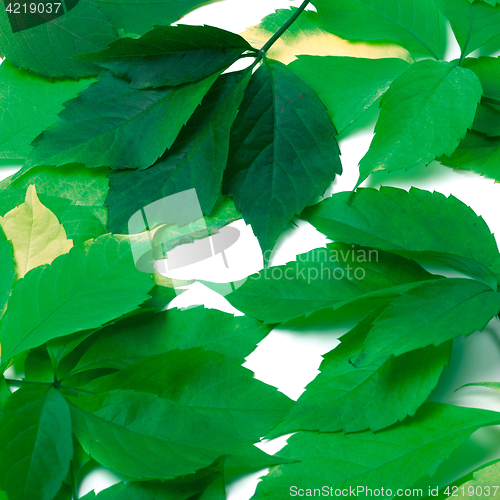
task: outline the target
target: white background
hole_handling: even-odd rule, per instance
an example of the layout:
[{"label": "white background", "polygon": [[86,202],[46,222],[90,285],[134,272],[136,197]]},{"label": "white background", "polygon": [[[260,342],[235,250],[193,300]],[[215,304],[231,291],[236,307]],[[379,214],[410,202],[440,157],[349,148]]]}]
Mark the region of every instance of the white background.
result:
[{"label": "white background", "polygon": [[[248,358],[244,366],[255,372],[255,377],[274,386],[293,399],[297,399],[307,385],[317,374],[322,355],[338,345],[337,338],[348,330],[355,323],[327,326],[299,320],[272,331]],[[484,330],[454,341],[451,360],[430,399],[452,404],[490,409],[500,411],[500,394],[485,388],[468,387],[455,392],[462,385],[476,381],[500,381],[500,320],[494,319]],[[427,167],[416,167],[407,172],[399,172],[388,175],[382,172],[373,175],[362,185],[373,187],[388,185],[407,189],[411,186],[453,195],[473,208],[475,212],[483,217],[495,235],[500,235],[500,185],[475,173],[452,170],[435,162]],[[171,276],[187,279],[196,278],[211,281],[236,280],[262,269],[262,255],[256,239],[248,226],[241,220],[232,224],[241,230],[241,236],[237,243],[225,252],[229,265],[229,272],[223,267],[222,258],[218,256]],[[300,1],[273,0],[245,2],[238,0],[227,0],[200,8],[182,19],[181,24],[207,24],[240,33],[248,27],[259,23],[261,18],[277,9],[300,5]],[[490,427],[478,431],[441,466],[434,477],[421,483],[442,486],[480,465],[500,456],[500,428]],[[350,190],[354,187],[358,174],[357,164],[368,148],[373,134],[373,124],[378,112],[376,104],[359,122],[339,137],[344,173],[334,181],[328,193]],[[272,260],[272,265],[280,265],[295,259],[296,255],[324,245],[329,241],[306,222],[298,221],[298,227],[288,230],[280,239]],[[197,303],[240,315],[224,298],[197,282],[172,302],[169,307],[186,307]],[[254,493],[258,480],[267,471],[260,471],[228,486],[228,500],[248,500]],[[97,492],[120,480],[108,471],[96,470],[85,478],[79,492],[81,496],[93,489]],[[278,451],[285,443],[285,437],[258,445],[270,454]],[[451,60],[459,56],[459,49],[452,35],[448,32],[449,49],[444,59]],[[2,178],[13,173],[13,168],[3,167],[0,172]]]}]

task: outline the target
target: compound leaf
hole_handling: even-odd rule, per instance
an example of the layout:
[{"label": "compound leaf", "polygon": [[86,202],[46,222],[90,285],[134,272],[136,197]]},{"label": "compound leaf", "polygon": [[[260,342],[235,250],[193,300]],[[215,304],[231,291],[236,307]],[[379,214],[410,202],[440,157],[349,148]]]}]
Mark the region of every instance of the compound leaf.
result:
[{"label": "compound leaf", "polygon": [[130,38],[122,38],[112,43],[109,48],[100,52],[82,55],[78,58],[93,62],[112,71],[115,75],[125,78],[131,82],[133,88],[148,88],[164,86],[173,86],[201,80],[224,70],[237,60],[243,52],[252,48],[245,39],[238,35],[212,26],[200,26],[179,25],[175,26],[158,26],[138,39]]},{"label": "compound leaf", "polygon": [[324,104],[338,132],[342,131],[359,118],[389,87],[392,81],[407,68],[408,63],[401,59],[392,58],[370,59],[355,57],[314,56],[300,55],[297,60],[290,62],[289,67],[310,84]]},{"label": "compound leaf", "polygon": [[392,40],[409,50],[429,54],[438,60],[440,51],[440,30],[438,9],[434,0],[313,0],[313,4],[317,9],[319,17],[323,21],[325,29],[343,38],[350,40]]},{"label": "compound leaf", "polygon": [[492,6],[480,1],[476,1],[471,4],[469,0],[436,0],[439,8],[449,21],[461,50],[461,60],[463,60],[466,56],[492,39],[500,34],[500,6]]},{"label": "compound leaf", "polygon": [[460,335],[468,335],[477,330],[482,330],[486,325],[500,310],[500,293],[491,290],[489,286],[472,279],[450,278],[424,284],[404,292],[389,305],[374,322],[357,359],[353,362],[356,367],[370,365],[374,362],[392,355],[397,356],[432,344],[437,346]]},{"label": "compound leaf", "polygon": [[58,165],[79,162],[88,167],[109,166],[113,168],[148,168],[172,145],[179,132],[216,79],[217,74],[201,81],[176,87],[168,87],[152,90],[138,90],[131,88],[128,82],[107,72],[100,76],[97,82],[84,90],[78,97],[65,103],[65,107],[54,124],[41,134],[33,143],[34,149],[28,160],[30,165]]},{"label": "compound leaf", "polygon": [[128,238],[124,236],[104,235],[97,239],[72,248],[69,253],[60,256],[50,265],[41,266],[32,270],[21,280],[17,281],[9,301],[9,306],[0,326],[0,337],[2,345],[2,360],[4,365],[12,357],[31,348],[41,345],[49,340],[79,331],[98,327],[127,313],[149,298],[147,293],[153,286],[151,275],[139,272],[135,267]]},{"label": "compound leaf", "polygon": [[400,169],[408,169],[421,163],[429,163],[442,154],[451,155],[472,124],[477,106],[482,93],[482,88],[478,78],[470,69],[459,67],[456,63],[428,60],[424,60],[415,63],[395,79],[383,97],[380,104],[381,110],[375,129],[375,134],[368,151],[359,164],[360,174],[356,187],[368,177],[370,173],[379,170],[393,171]]},{"label": "compound leaf", "polygon": [[[100,70],[96,65],[76,59],[73,56],[103,49],[111,42],[117,38],[117,33],[103,13],[93,1],[87,0],[80,0],[73,2],[67,2],[68,10],[57,17],[51,18],[45,14],[41,15],[31,15],[31,17],[40,19],[39,25],[23,28],[17,25],[20,19],[27,20],[30,14],[9,14],[4,8],[0,12],[0,45],[8,61],[17,67],[33,71],[47,78],[58,76],[74,78],[98,74]],[[13,16],[13,23],[10,22],[9,15]],[[61,12],[63,7],[59,4]],[[58,3],[53,3],[54,8]]]},{"label": "compound leaf", "polygon": [[276,61],[265,59],[262,65],[253,75],[245,91],[245,95],[232,129],[228,165],[225,175],[225,190],[234,198],[237,209],[241,211],[246,222],[250,223],[265,255],[265,262],[269,260],[268,252],[272,249],[277,238],[290,220],[318,195],[322,195],[336,175],[341,173],[338,147],[335,139],[336,131],[327,114],[326,109],[309,85],[285,65]]},{"label": "compound leaf", "polygon": [[31,385],[22,387],[9,398],[0,415],[0,441],[2,445],[0,452],[0,486],[7,492],[9,500],[26,500],[36,498],[42,500],[52,500],[59,490],[69,470],[70,461],[73,455],[73,447],[71,435],[71,421],[68,407],[61,393],[50,386]]},{"label": "compound leaf", "polygon": [[82,79],[78,81],[66,80],[59,80],[51,81],[32,73],[15,67],[8,61],[4,61],[0,67],[0,85],[2,90],[0,94],[0,158],[11,159],[25,159],[33,148],[29,145],[42,131],[53,123],[62,107],[64,102],[74,97],[94,80],[88,79]]},{"label": "compound leaf", "polygon": [[327,432],[338,431],[351,432],[369,429],[376,431],[414,414],[427,398],[438,382],[441,373],[450,356],[451,341],[437,348],[431,346],[408,353],[395,358],[381,359],[363,369],[353,367],[349,360],[359,352],[378,312],[367,317],[352,330],[341,338],[341,344],[325,355],[319,368],[320,374],[306,387],[306,391],[300,397],[285,420],[269,433],[265,438],[270,438],[300,430]]},{"label": "compound leaf", "polygon": [[58,256],[68,252],[73,247],[72,239],[67,239],[65,230],[54,214],[39,201],[35,187],[32,185],[27,188],[25,202],[7,213],[4,217],[0,217],[0,223],[7,237],[12,243],[14,255],[16,274],[18,279],[23,277],[29,270],[44,264],[49,264]]},{"label": "compound leaf", "polygon": [[220,192],[223,173],[226,166],[229,148],[229,133],[249,77],[248,72],[238,72],[220,76],[204,98],[200,107],[195,111],[171,148],[151,167],[146,170],[118,172],[109,174],[110,188],[106,202],[109,208],[108,228],[114,232],[126,232],[130,218],[135,212],[153,202],[182,191],[195,188],[203,213],[208,214],[212,211]]},{"label": "compound leaf", "polygon": [[434,403],[425,403],[414,416],[397,425],[375,433],[369,431],[352,434],[299,432],[288,439],[288,444],[278,455],[298,462],[272,468],[267,476],[258,485],[254,500],[276,499],[276,492],[291,492],[291,485],[301,488],[320,489],[325,485],[334,485],[334,489],[352,488],[361,498],[372,496],[367,488],[384,496],[380,491],[383,484],[384,491],[391,490],[390,498],[400,488],[404,489],[411,486],[419,479],[427,475],[432,475],[442,461],[475,431],[484,426],[495,425],[500,422],[498,412]]}]

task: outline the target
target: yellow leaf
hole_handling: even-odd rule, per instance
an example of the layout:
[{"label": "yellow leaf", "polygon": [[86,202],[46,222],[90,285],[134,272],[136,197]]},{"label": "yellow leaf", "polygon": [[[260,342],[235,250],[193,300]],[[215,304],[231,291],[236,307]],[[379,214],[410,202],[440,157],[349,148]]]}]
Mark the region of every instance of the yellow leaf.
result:
[{"label": "yellow leaf", "polygon": [[[267,53],[268,57],[275,59],[287,64],[294,60],[297,55],[342,56],[369,58],[400,58],[412,63],[412,58],[406,50],[397,44],[389,43],[354,42],[342,39],[322,29],[316,13],[312,11],[305,11],[271,48]],[[265,17],[260,24],[249,28],[241,34],[253,47],[260,49],[288,18],[293,14],[293,10],[279,9],[275,13]]]},{"label": "yellow leaf", "polygon": [[26,195],[25,202],[7,213],[4,217],[0,217],[0,223],[7,237],[13,245],[17,279],[21,278],[30,270],[43,264],[51,263],[56,257],[69,251],[73,245],[73,241],[67,239],[65,231],[55,215],[39,201],[34,185],[29,185]]}]

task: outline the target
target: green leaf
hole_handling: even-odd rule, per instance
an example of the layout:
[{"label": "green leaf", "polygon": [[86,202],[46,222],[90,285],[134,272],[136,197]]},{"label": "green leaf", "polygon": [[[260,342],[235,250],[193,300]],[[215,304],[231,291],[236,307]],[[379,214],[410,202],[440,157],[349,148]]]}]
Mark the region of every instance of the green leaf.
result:
[{"label": "green leaf", "polygon": [[483,277],[492,272],[500,276],[500,256],[495,239],[483,219],[475,214],[473,210],[453,196],[446,197],[440,193],[421,190],[413,187],[408,191],[390,187],[381,187],[379,191],[371,188],[360,189],[353,195],[347,192],[338,193],[316,205],[305,209],[301,216],[329,238],[338,241],[350,242],[396,253],[407,257],[433,261],[478,277]]},{"label": "green leaf", "polygon": [[317,9],[319,17],[323,21],[325,29],[343,38],[350,40],[390,40],[398,43],[409,50],[427,54],[439,59],[441,37],[438,12],[435,0],[313,0],[313,4]]},{"label": "green leaf", "polygon": [[294,431],[303,430],[326,432],[338,431],[351,432],[369,429],[375,431],[389,426],[415,412],[422,405],[436,385],[442,371],[450,356],[451,341],[437,348],[431,346],[402,355],[398,358],[382,359],[363,369],[353,367],[349,360],[359,352],[378,312],[361,321],[353,330],[341,337],[341,344],[325,355],[319,368],[320,374],[309,384],[284,421],[269,433],[265,438],[271,438]]},{"label": "green leaf", "polygon": [[33,142],[34,150],[28,159],[29,165],[58,165],[78,162],[90,167],[110,166],[114,168],[146,168],[153,164],[173,143],[181,128],[193,112],[216,79],[216,75],[195,83],[153,90],[138,90],[131,88],[129,83],[107,72],[100,76],[98,82],[85,89],[77,98],[67,102],[55,123],[44,132]]},{"label": "green leaf", "polygon": [[337,131],[341,132],[360,117],[389,87],[392,81],[408,67],[408,63],[401,59],[392,58],[374,59],[367,59],[355,57],[313,56],[304,55],[298,56],[298,60],[293,61],[289,65],[298,75],[308,82],[326,107],[329,115],[335,125]]},{"label": "green leaf", "polygon": [[467,58],[462,62],[462,66],[469,69],[475,73],[478,77],[482,86],[484,95],[487,96],[500,99],[500,59],[496,57],[481,57],[479,58]]},{"label": "green leaf", "polygon": [[[500,136],[500,105],[490,104],[492,103],[483,102],[478,105],[472,127],[473,131],[480,132],[490,137],[496,137]],[[464,139],[464,141],[467,137],[467,134]],[[458,147],[460,149],[460,143]]]},{"label": "green leaf", "polygon": [[471,130],[449,158],[444,156],[439,159],[443,164],[447,166],[464,170],[472,170],[487,177],[500,181],[500,137],[487,137]]},{"label": "green leaf", "polygon": [[454,151],[472,123],[476,109],[482,93],[482,89],[478,78],[472,71],[448,62],[423,60],[413,64],[397,78],[393,82],[383,97],[380,104],[381,109],[380,116],[375,127],[375,134],[368,151],[359,164],[360,173],[357,186],[372,172],[379,170],[391,171],[410,168],[422,163],[429,163],[442,154],[450,155]]},{"label": "green leaf", "polygon": [[20,70],[5,60],[0,67],[0,84],[3,90],[0,96],[0,158],[11,159],[25,159],[33,148],[29,145],[42,131],[53,123],[62,107],[64,102],[74,97],[94,80],[82,79],[76,82],[69,80],[60,80],[50,81],[37,75],[24,70]]},{"label": "green leaf", "polygon": [[0,226],[0,319],[4,312],[11,293],[11,291],[16,277],[12,243],[8,241],[2,228]]},{"label": "green leaf", "polygon": [[[276,499],[276,491],[288,495],[293,484],[300,488],[320,489],[326,484],[330,494],[330,485],[334,485],[334,490],[352,487],[357,492],[358,487],[370,488],[374,491],[379,489],[379,496],[389,498],[395,495],[398,489],[410,487],[419,479],[427,475],[432,475],[442,461],[475,431],[483,426],[499,424],[500,420],[497,412],[433,403],[425,403],[413,418],[409,418],[400,424],[374,434],[369,432],[347,434],[299,432],[288,439],[288,445],[277,455],[298,461],[299,462],[272,468],[268,475],[259,484],[253,500]],[[366,489],[359,492],[358,497],[372,496]],[[386,496],[387,489],[391,489],[392,493]],[[380,494],[382,485],[385,492]]]},{"label": "green leaf", "polygon": [[271,328],[263,325],[259,322],[247,317],[238,317],[213,309],[206,309],[202,306],[184,310],[172,309],[156,314],[146,313],[127,320],[118,322],[103,329],[97,339],[91,339],[90,345],[72,371],[74,373],[86,370],[109,367],[108,368],[122,369],[143,358],[177,349],[185,350],[198,347],[225,355],[229,361],[241,364],[248,355],[255,349],[257,344],[268,334]]},{"label": "green leaf", "polygon": [[0,411],[3,406],[4,406],[11,395],[12,394],[6,381],[3,375],[0,375]]},{"label": "green leaf", "polygon": [[480,386],[489,388],[500,392],[500,383],[496,382],[476,382],[472,383],[466,384],[465,385],[461,387],[472,386]]},{"label": "green leaf", "polygon": [[60,256],[49,266],[41,266],[28,273],[24,279],[17,281],[9,301],[9,306],[0,326],[0,337],[2,344],[2,360],[4,364],[12,357],[29,349],[41,345],[49,340],[79,331],[98,327],[121,316],[134,309],[148,298],[147,292],[153,285],[151,275],[139,272],[135,267],[128,238],[123,236],[106,235],[74,248],[67,254]]},{"label": "green leaf", "polygon": [[0,485],[6,492],[10,500],[26,500],[30,499],[51,500],[57,493],[68,472],[73,452],[70,414],[67,405],[61,393],[50,386],[33,385],[22,387],[14,393],[2,410],[0,418],[0,441],[2,445],[0,452]]},{"label": "green leaf", "polygon": [[109,208],[109,219],[108,226],[112,232],[126,232],[130,218],[135,212],[153,202],[182,191],[195,188],[203,213],[208,214],[212,211],[220,192],[223,173],[226,166],[229,148],[229,134],[249,76],[248,71],[222,75],[214,84],[179,135],[173,146],[151,167],[146,170],[110,173],[110,188],[106,202]]},{"label": "green leaf", "polygon": [[[448,488],[454,498],[461,499],[476,500],[485,496],[496,496],[500,479],[500,460],[494,460],[480,467],[461,479],[453,483],[453,487]],[[459,489],[454,489],[456,485]]]},{"label": "green leaf", "polygon": [[32,71],[48,78],[56,76],[63,76],[73,78],[99,74],[99,67],[93,64],[73,58],[76,55],[103,49],[117,37],[116,31],[100,9],[91,0],[79,0],[65,13],[55,19],[47,20],[42,24],[17,32],[13,32],[8,19],[8,14],[3,8],[0,12],[0,45],[6,57],[13,65]]},{"label": "green leaf", "polygon": [[469,0],[436,0],[439,8],[444,15],[448,18],[458,43],[461,49],[461,60],[463,60],[466,56],[492,39],[500,34],[500,6],[494,7],[480,1],[471,4]]},{"label": "green leaf", "polygon": [[268,252],[272,249],[277,238],[290,220],[318,195],[322,195],[337,173],[341,173],[339,152],[335,137],[336,131],[328,116],[324,106],[309,85],[286,66],[276,61],[265,59],[262,65],[252,76],[232,129],[228,165],[225,175],[225,189],[234,199],[246,222],[251,224],[254,232],[265,254],[265,262],[269,260]]},{"label": "green leaf", "polygon": [[404,292],[387,307],[375,321],[364,343],[358,358],[353,362],[356,367],[367,366],[380,359],[392,355],[397,356],[432,344],[437,346],[460,335],[466,336],[477,330],[482,330],[486,325],[500,310],[500,293],[491,290],[489,286],[471,279],[451,278],[434,282],[426,283]]},{"label": "green leaf", "polygon": [[219,0],[211,0],[207,1],[201,0],[96,0],[95,2],[103,11],[117,29],[122,29],[127,33],[141,35],[153,29],[155,25],[158,25],[160,20],[163,25],[171,24],[178,20],[189,12],[203,5],[206,5]]},{"label": "green leaf", "polygon": [[291,262],[283,266],[267,268],[249,277],[245,283],[225,297],[237,309],[266,323],[278,323],[302,316],[307,316],[316,311],[328,308],[337,309],[355,300],[373,297],[386,297],[397,296],[400,291],[410,288],[422,281],[436,278],[415,263],[384,252],[340,244],[331,244],[324,248],[319,248],[298,256],[296,262]]},{"label": "green leaf", "polygon": [[173,86],[201,80],[224,70],[237,60],[243,52],[252,48],[245,39],[238,35],[212,26],[200,26],[179,25],[175,26],[158,26],[138,39],[130,38],[122,38],[112,43],[109,48],[99,52],[80,56],[79,59],[90,61],[110,70],[116,75],[125,78],[131,82],[133,88],[151,88],[165,86]]}]

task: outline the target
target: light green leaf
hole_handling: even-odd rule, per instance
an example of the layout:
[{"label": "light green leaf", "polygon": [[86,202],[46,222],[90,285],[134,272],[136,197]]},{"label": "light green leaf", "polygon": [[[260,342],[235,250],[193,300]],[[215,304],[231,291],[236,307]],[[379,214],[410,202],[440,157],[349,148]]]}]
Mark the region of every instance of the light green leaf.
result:
[{"label": "light green leaf", "polygon": [[461,387],[472,386],[480,386],[489,388],[500,392],[500,383],[498,382],[475,382],[473,383],[465,384],[465,385]]},{"label": "light green leaf", "polygon": [[457,499],[468,500],[477,500],[486,496],[496,496],[500,482],[500,460],[494,460],[480,467],[461,479],[454,482],[449,488],[450,495]]},{"label": "light green leaf", "polygon": [[285,420],[269,433],[265,438],[271,438],[294,431],[303,430],[326,432],[338,431],[351,432],[369,429],[375,431],[389,426],[415,413],[436,386],[442,371],[450,356],[451,342],[444,344],[437,349],[432,346],[405,354],[397,358],[381,359],[363,369],[353,367],[349,360],[358,353],[379,311],[362,321],[352,330],[341,338],[341,344],[325,355],[319,368],[320,374],[306,387],[306,391],[300,397]]},{"label": "light green leaf", "polygon": [[324,106],[309,85],[291,70],[279,62],[265,59],[262,65],[252,76],[232,129],[228,165],[225,174],[225,190],[234,198],[237,209],[241,211],[246,222],[250,223],[263,251],[266,264],[269,259],[269,252],[273,247],[279,235],[293,217],[317,196],[323,194],[336,175],[341,173],[341,167],[335,129],[328,116]]},{"label": "light green leaf", "polygon": [[451,278],[425,284],[404,292],[388,306],[374,322],[358,357],[353,363],[356,367],[369,365],[382,358],[392,355],[397,356],[413,350],[430,345],[437,346],[460,335],[466,336],[477,330],[482,330],[486,325],[500,310],[500,293],[491,290],[489,286],[471,279]]},{"label": "light green leaf", "polygon": [[68,472],[73,452],[70,415],[67,404],[60,392],[50,386],[31,385],[22,387],[14,393],[2,410],[0,418],[0,441],[2,445],[0,452],[0,487],[6,491],[10,500],[30,500],[35,498],[41,500],[52,500],[59,490]]},{"label": "light green leaf", "polygon": [[49,266],[42,266],[33,270],[16,283],[9,301],[9,306],[0,326],[0,338],[2,342],[2,360],[4,365],[12,357],[31,348],[39,346],[51,339],[88,329],[98,327],[121,316],[134,309],[148,298],[147,293],[153,285],[151,275],[139,272],[135,267],[128,238],[124,236],[105,235],[97,239],[75,247],[67,254],[60,256]]},{"label": "light green leaf", "polygon": [[173,86],[201,80],[224,70],[236,61],[243,52],[252,48],[244,38],[231,32],[207,25],[201,26],[179,25],[175,26],[158,26],[138,39],[126,37],[113,42],[108,49],[79,57],[79,59],[90,61],[110,70],[116,75],[131,81],[133,88],[152,88],[164,86]]},{"label": "light green leaf", "polygon": [[29,165],[58,165],[78,162],[90,167],[110,166],[114,168],[146,168],[153,164],[173,143],[181,128],[194,111],[217,77],[217,74],[198,82],[177,87],[169,87],[153,90],[138,90],[131,88],[129,83],[107,72],[100,76],[98,82],[85,89],[77,98],[67,102],[55,123],[44,132],[33,142],[34,150],[28,159]]},{"label": "light green leaf", "polygon": [[464,170],[472,170],[487,177],[500,181],[500,137],[487,137],[471,130],[449,158],[444,156],[439,159],[441,163],[447,166]]},{"label": "light green leaf", "polygon": [[9,20],[8,14],[4,8],[0,12],[0,44],[7,60],[15,66],[30,70],[45,77],[63,76],[73,78],[99,74],[99,67],[93,64],[75,59],[74,55],[100,50],[117,38],[117,33],[103,13],[93,1],[87,0],[79,0],[65,13],[56,18],[47,20],[43,17],[43,24],[13,33]]},{"label": "light green leaf", "polygon": [[350,40],[391,40],[410,50],[427,54],[439,59],[441,37],[438,10],[434,0],[312,0],[319,16],[327,30],[343,38]]},{"label": "light green leaf", "polygon": [[72,239],[67,239],[65,229],[59,222],[56,216],[39,201],[35,187],[32,185],[27,188],[25,202],[18,207],[8,212],[4,217],[0,217],[0,223],[7,237],[12,242],[17,279],[22,278],[29,270],[44,264],[49,264],[58,256],[68,252],[73,246]]},{"label": "light green leaf", "polygon": [[451,155],[472,124],[477,105],[483,92],[478,78],[472,71],[448,62],[425,60],[415,63],[395,79],[383,97],[380,104],[381,109],[380,116],[375,127],[375,134],[368,151],[359,164],[360,173],[357,186],[372,172],[380,170],[392,171],[402,169],[407,169],[422,163],[429,163],[442,154]]},{"label": "light green leaf", "polygon": [[[212,211],[220,193],[223,173],[226,166],[229,148],[229,133],[243,96],[243,92],[250,76],[247,71],[223,75],[216,81],[179,135],[173,146],[151,167],[143,171],[114,172],[110,174],[110,188],[106,202],[109,208],[109,229],[114,232],[126,232],[130,218],[135,212],[153,202],[182,191],[195,188],[203,213],[208,214]],[[186,226],[177,230],[192,229]],[[171,234],[165,241],[171,241]]]},{"label": "light green leaf", "polygon": [[13,159],[25,159],[31,151],[31,142],[46,128],[52,124],[61,110],[64,102],[74,97],[94,80],[88,79],[82,79],[76,82],[69,80],[58,80],[50,81],[33,73],[24,70],[20,70],[5,60],[0,66],[0,158]]},{"label": "light green leaf", "polygon": [[7,239],[4,232],[0,226],[0,319],[4,312],[12,290],[16,275],[12,244]]},{"label": "light green leaf", "polygon": [[407,68],[408,64],[405,60],[395,58],[367,59],[355,57],[327,57],[302,55],[288,66],[309,83],[327,108],[328,113],[339,133],[355,121],[386,91],[393,80]]},{"label": "light green leaf", "polygon": [[476,1],[471,4],[469,0],[436,0],[440,10],[449,20],[454,33],[462,52],[461,59],[463,60],[466,56],[492,39],[500,34],[500,6],[493,7],[481,1]]},{"label": "light green leaf", "polygon": [[291,262],[283,266],[267,268],[257,274],[250,276],[244,284],[225,297],[237,309],[266,323],[277,323],[304,316],[326,308],[337,309],[353,301],[372,297],[391,298],[425,280],[440,278],[430,274],[414,262],[371,249],[339,244],[331,244],[324,248],[319,248],[298,256],[296,262]]},{"label": "light green leaf", "polygon": [[[295,463],[274,467],[258,486],[253,500],[276,499],[277,491],[281,498],[290,494],[292,484],[299,488],[320,489],[326,484],[330,493],[330,485],[337,489],[365,487],[374,490],[391,489],[391,494],[382,493],[379,498],[396,496],[397,489],[410,487],[420,478],[434,473],[440,463],[475,431],[484,426],[500,424],[499,413],[495,412],[435,403],[425,403],[414,416],[399,424],[374,434],[369,432],[347,434],[299,432],[288,439],[288,445],[277,455],[299,461]],[[365,490],[358,493],[359,498],[373,497]]]},{"label": "light green leaf", "polygon": [[316,205],[305,209],[301,216],[329,238],[338,241],[350,242],[384,250],[408,257],[437,262],[471,275],[485,278],[492,272],[500,277],[500,256],[495,239],[483,219],[475,214],[473,210],[453,196],[446,197],[440,193],[421,190],[412,187],[409,192],[404,190],[390,187],[383,187],[378,190],[369,188],[358,190],[351,198],[351,192],[338,193]]}]

